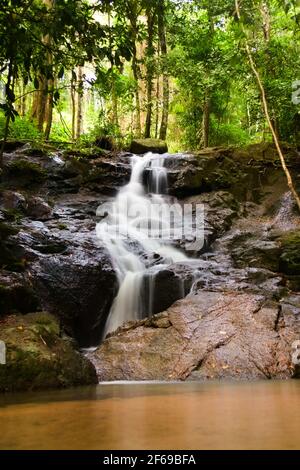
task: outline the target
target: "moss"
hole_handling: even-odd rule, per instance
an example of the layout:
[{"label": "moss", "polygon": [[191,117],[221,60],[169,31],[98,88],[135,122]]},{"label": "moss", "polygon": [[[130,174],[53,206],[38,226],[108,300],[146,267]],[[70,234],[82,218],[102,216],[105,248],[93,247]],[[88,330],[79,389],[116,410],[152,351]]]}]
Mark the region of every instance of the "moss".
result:
[{"label": "moss", "polygon": [[138,154],[143,154],[149,152],[157,153],[162,154],[168,152],[168,147],[166,142],[162,140],[156,139],[136,139],[138,140],[133,140],[130,147],[130,151],[133,153]]},{"label": "moss", "polygon": [[5,216],[6,221],[17,222],[17,223],[24,217],[24,213],[18,209],[2,209],[2,211]]},{"label": "moss", "polygon": [[7,350],[6,359],[6,364],[0,366],[0,391],[34,390],[38,389],[57,388],[97,383],[95,370],[90,362],[73,349],[71,342],[59,337],[59,325],[54,316],[42,312],[20,316],[10,316],[2,321],[0,331],[0,339],[5,342]]},{"label": "moss", "polygon": [[11,226],[4,222],[0,222],[0,242],[1,244],[1,240],[6,240],[9,236],[17,234],[19,230],[16,228]]},{"label": "moss", "polygon": [[33,289],[29,286],[24,285],[12,279],[11,282],[6,285],[0,284],[0,315],[5,315],[13,313],[20,312],[25,314],[38,308],[39,302]]},{"label": "moss", "polygon": [[300,275],[300,230],[296,231],[290,232],[281,238],[281,243],[282,253],[280,259],[280,268],[283,273],[292,276],[296,276]]},{"label": "moss", "polygon": [[59,225],[57,226],[59,230],[63,231],[64,230],[68,230],[68,226],[66,224],[60,223],[61,224],[57,224]]},{"label": "moss", "polygon": [[106,154],[102,150],[95,146],[91,146],[93,147],[89,147],[73,150],[71,149],[64,152],[66,156],[74,157],[78,160],[92,159],[101,157]]},{"label": "moss", "polygon": [[50,152],[52,152],[56,151],[56,148],[52,145],[48,144],[36,143],[32,145],[31,146],[30,148],[26,150],[26,155],[35,157],[39,157],[48,156]]}]

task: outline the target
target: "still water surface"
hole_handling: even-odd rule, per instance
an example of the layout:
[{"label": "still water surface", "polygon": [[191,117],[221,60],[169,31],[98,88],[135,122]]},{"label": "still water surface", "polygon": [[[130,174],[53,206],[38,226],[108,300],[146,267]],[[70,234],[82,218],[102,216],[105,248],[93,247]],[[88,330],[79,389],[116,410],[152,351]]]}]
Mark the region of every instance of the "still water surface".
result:
[{"label": "still water surface", "polygon": [[170,449],[300,449],[300,381],[282,382],[232,383],[144,384],[103,384],[95,387],[56,392],[19,394],[0,396],[0,449],[124,449],[128,450],[145,449],[163,450]]}]

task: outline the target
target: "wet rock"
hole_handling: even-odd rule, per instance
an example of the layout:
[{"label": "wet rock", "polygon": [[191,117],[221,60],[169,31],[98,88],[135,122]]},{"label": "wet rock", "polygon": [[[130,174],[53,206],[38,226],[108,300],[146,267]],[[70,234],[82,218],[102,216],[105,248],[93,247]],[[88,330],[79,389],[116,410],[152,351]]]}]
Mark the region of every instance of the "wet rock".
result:
[{"label": "wet rock", "polygon": [[131,168],[126,158],[115,161],[101,158],[99,159],[92,160],[89,165],[88,171],[84,178],[83,183],[84,186],[88,186],[90,190],[96,191],[103,194],[114,195],[118,192],[118,189],[128,183],[131,175]]},{"label": "wet rock", "polygon": [[41,185],[45,180],[47,175],[46,171],[41,164],[26,157],[18,156],[14,155],[8,162],[4,160],[5,164],[4,169],[4,176],[9,179],[14,181],[14,184],[21,188],[26,188]]},{"label": "wet rock", "polygon": [[279,244],[274,241],[264,240],[254,238],[253,240],[250,234],[248,239],[244,233],[240,238],[238,237],[233,241],[231,254],[235,264],[235,266],[240,267],[251,266],[264,268],[275,272],[279,272],[279,265],[280,249]]},{"label": "wet rock", "polygon": [[282,272],[290,276],[300,276],[300,230],[289,232],[282,237],[280,241],[281,243],[281,250],[282,250],[280,258],[280,268]]},{"label": "wet rock", "polygon": [[97,346],[100,342],[107,317],[118,287],[117,279],[109,257],[101,248],[86,241],[85,246],[79,246],[68,255],[56,255],[42,258],[31,266],[30,270],[33,284],[40,298],[43,307],[60,318],[61,323],[68,334],[76,339],[80,347],[86,347]]},{"label": "wet rock", "polygon": [[136,139],[138,140],[133,140],[130,147],[130,152],[134,154],[144,154],[148,152],[151,152],[159,154],[163,154],[168,152],[168,147],[166,142],[162,140],[156,139]]},{"label": "wet rock", "polygon": [[9,211],[20,211],[25,212],[27,208],[27,203],[25,198],[23,194],[14,191],[6,190],[7,191],[2,191],[0,194],[0,206],[2,210]]},{"label": "wet rock", "polygon": [[156,314],[163,311],[168,308],[178,300],[182,299],[188,294],[192,284],[192,275],[188,267],[181,266],[181,270],[176,264],[176,266],[157,271],[149,269],[144,278],[144,305],[149,306],[149,310],[145,312],[145,316],[148,314]]},{"label": "wet rock", "polygon": [[24,267],[20,251],[15,241],[14,242],[14,237],[18,232],[20,230],[6,220],[6,217],[4,217],[4,221],[0,221],[0,268],[4,268],[10,270],[18,271],[23,270]]},{"label": "wet rock", "polygon": [[52,217],[53,213],[53,211],[49,204],[40,197],[30,197],[28,200],[27,215],[31,218],[35,220],[38,220],[43,221],[48,220]]},{"label": "wet rock", "polygon": [[280,309],[276,303],[267,303],[263,296],[233,292],[222,293],[214,292],[202,292],[197,295],[191,295],[184,300],[178,302],[165,312],[159,315],[159,319],[163,321],[163,329],[152,323],[155,319],[142,321],[120,329],[105,341],[96,352],[89,356],[95,365],[100,381],[125,380],[182,380],[291,378],[294,372],[294,367],[291,361],[291,344],[298,336],[299,332],[294,324],[281,325],[279,318]]},{"label": "wet rock", "polygon": [[183,199],[182,204],[191,206],[194,219],[196,221],[196,213],[197,207],[202,208],[204,216],[203,237],[199,237],[200,233],[201,227],[197,227],[197,232],[195,238],[191,235],[188,240],[182,240],[178,245],[187,252],[189,256],[197,257],[203,253],[207,252],[215,240],[220,237],[231,228],[232,224],[239,214],[239,205],[232,194],[224,191],[219,191],[204,194]]},{"label": "wet rock", "polygon": [[69,387],[73,386],[95,384],[97,380],[94,368],[88,360],[75,351],[70,340],[61,338],[59,326],[54,317],[45,313],[36,313],[23,316],[10,316],[0,320],[0,340],[6,344],[6,364],[0,366],[0,392],[34,390]]},{"label": "wet rock", "polygon": [[[222,149],[216,150],[211,149],[196,155],[184,155],[172,156],[167,159],[166,165],[169,170],[169,176],[170,194],[179,197],[186,197],[191,195],[200,194],[207,192],[222,190],[227,190],[237,186],[237,182],[242,183],[246,178],[246,171],[244,175],[242,170],[238,164],[223,154]],[[240,192],[244,195],[246,187]]]}]

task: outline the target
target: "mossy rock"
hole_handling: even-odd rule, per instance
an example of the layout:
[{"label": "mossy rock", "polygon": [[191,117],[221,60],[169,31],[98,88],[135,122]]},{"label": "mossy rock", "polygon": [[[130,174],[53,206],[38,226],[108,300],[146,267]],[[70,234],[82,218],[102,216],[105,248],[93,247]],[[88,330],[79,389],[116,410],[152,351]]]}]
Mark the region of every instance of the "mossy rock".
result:
[{"label": "mossy rock", "polygon": [[18,179],[19,184],[25,187],[30,186],[34,184],[39,184],[43,183],[46,178],[47,174],[44,168],[43,168],[37,163],[24,159],[19,159],[13,161],[6,170],[8,172],[8,176],[14,178]]},{"label": "mossy rock", "polygon": [[0,340],[6,344],[6,365],[0,364],[0,391],[4,392],[9,391],[34,390],[68,387],[79,385],[96,384],[97,380],[95,369],[87,359],[75,350],[70,340],[59,338],[60,329],[56,318],[46,313],[35,313],[24,316],[13,316],[7,317],[0,322]]},{"label": "mossy rock", "polygon": [[130,147],[130,152],[138,155],[143,154],[150,152],[159,154],[163,154],[168,152],[168,147],[166,142],[162,140],[156,139],[140,139],[136,140],[133,140]]},{"label": "mossy rock", "polygon": [[9,236],[17,234],[19,230],[5,222],[0,222],[0,242],[7,239]]},{"label": "mossy rock", "polygon": [[5,276],[0,274],[0,316],[20,312],[24,314],[35,310],[39,308],[39,303],[35,292],[31,286],[25,283],[18,273],[9,273]]},{"label": "mossy rock", "polygon": [[26,155],[39,158],[39,157],[43,157],[47,156],[52,152],[56,151],[56,147],[50,144],[35,142],[37,143],[31,144],[30,148],[26,149]]},{"label": "mossy rock", "polygon": [[280,239],[281,243],[282,253],[280,259],[280,268],[283,273],[289,276],[300,276],[300,230],[297,231],[289,232]]},{"label": "mossy rock", "polygon": [[[19,148],[23,146],[24,146],[25,142],[24,141],[12,140],[7,140],[4,147],[4,151],[8,153],[13,152]],[[3,140],[0,140],[0,146],[2,146],[3,142]]]},{"label": "mossy rock", "polygon": [[91,159],[96,159],[101,157],[105,155],[105,152],[101,149],[100,148],[95,146],[90,146],[92,147],[88,147],[77,149],[69,149],[64,152],[64,156],[68,157],[72,157],[77,160],[83,160],[87,159],[87,160]]}]

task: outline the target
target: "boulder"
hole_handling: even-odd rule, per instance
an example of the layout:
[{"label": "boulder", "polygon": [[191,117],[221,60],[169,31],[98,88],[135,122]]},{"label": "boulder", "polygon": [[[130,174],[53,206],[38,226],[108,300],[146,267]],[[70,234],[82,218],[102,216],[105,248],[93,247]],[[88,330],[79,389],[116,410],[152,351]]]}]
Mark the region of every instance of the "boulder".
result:
[{"label": "boulder", "polygon": [[42,220],[40,221],[49,220],[52,216],[53,213],[52,209],[46,201],[45,201],[40,197],[30,197],[28,200],[27,215],[28,213],[29,217],[35,220]]},{"label": "boulder", "polygon": [[168,152],[168,146],[166,142],[162,140],[156,139],[136,139],[138,140],[133,140],[130,147],[130,152],[134,154],[144,154],[148,152],[156,153],[159,154],[163,154]]},{"label": "boulder", "polygon": [[97,384],[95,369],[89,361],[75,350],[69,339],[60,337],[60,331],[58,323],[53,316],[46,313],[35,313],[24,316],[10,316],[0,320],[0,340],[5,343],[6,353],[6,363],[0,365],[0,392],[22,391],[69,387],[81,385]]},{"label": "boulder", "polygon": [[85,348],[99,345],[102,338],[103,330],[114,298],[118,287],[118,281],[110,259],[102,248],[89,245],[87,241],[85,247],[78,247],[68,255],[64,254],[42,257],[31,266],[30,270],[33,284],[41,302],[43,308],[56,315],[67,333],[75,339],[80,347]]},{"label": "boulder", "polygon": [[196,295],[191,295],[175,304],[165,312],[144,321],[126,325],[107,338],[97,351],[89,355],[95,366],[100,381],[131,380],[188,380],[245,379],[250,380],[279,378],[284,379],[292,377],[294,372],[291,356],[291,344],[299,338],[300,324],[295,315],[282,313],[279,305],[273,302],[266,302],[263,296],[252,294],[233,292],[217,292],[203,291]]},{"label": "boulder", "polygon": [[19,211],[23,212],[26,211],[27,207],[27,203],[25,198],[23,194],[20,193],[15,191],[5,190],[0,193],[0,206],[2,210],[10,212],[11,211]]}]

